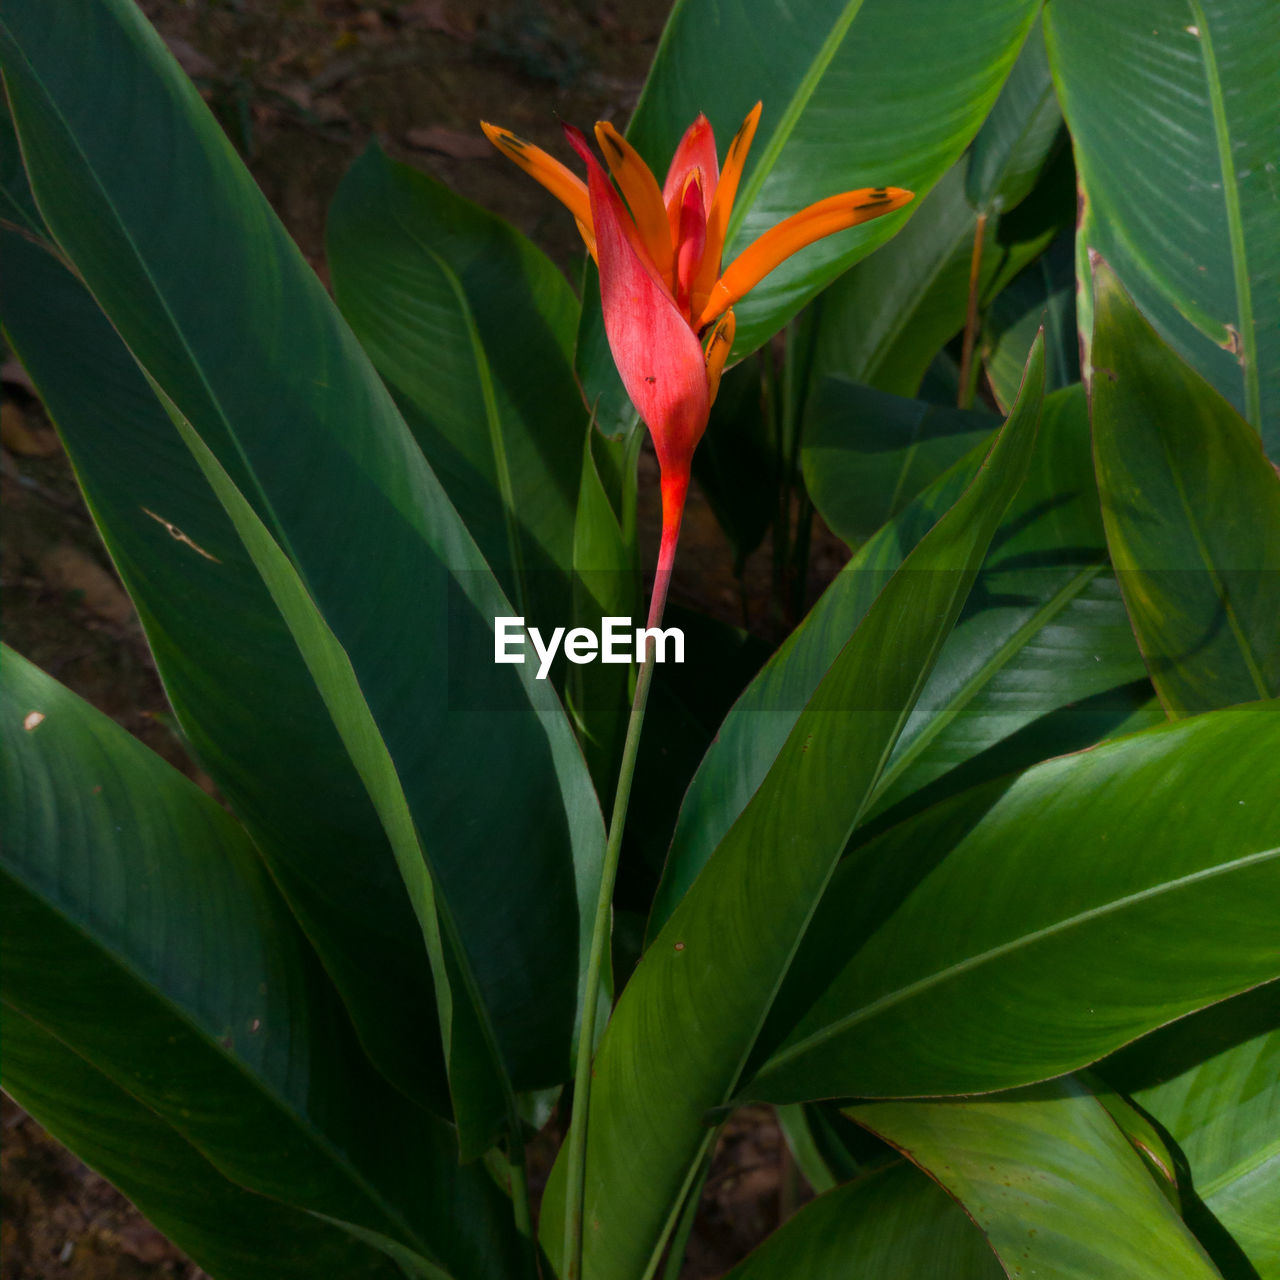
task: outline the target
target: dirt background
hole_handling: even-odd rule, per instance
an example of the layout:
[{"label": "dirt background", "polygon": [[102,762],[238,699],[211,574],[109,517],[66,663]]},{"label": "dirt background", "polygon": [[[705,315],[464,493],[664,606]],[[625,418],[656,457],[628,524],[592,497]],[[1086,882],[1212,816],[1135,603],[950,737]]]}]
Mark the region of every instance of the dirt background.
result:
[{"label": "dirt background", "polygon": [[[637,99],[666,14],[619,0],[498,0],[410,0],[406,3],[361,4],[350,0],[144,0],[142,7],[197,85],[321,278],[325,211],[343,173],[370,140],[514,222],[563,264],[581,250],[572,222],[552,199],[494,152],[477,128],[487,117],[561,154],[560,121],[611,119],[623,127]],[[5,513],[0,576],[5,592],[4,632],[6,641],[207,786],[166,724],[164,698],[141,630],[81,503],[68,465],[20,366],[4,361],[0,493]],[[0,1272],[6,1280],[144,1280],[204,1276],[104,1181],[58,1145],[6,1097],[0,1163]],[[723,1133],[682,1273],[691,1280],[720,1274],[810,1194],[791,1164],[772,1113],[757,1109],[734,1116]],[[673,594],[734,622],[742,605],[730,547],[696,493],[687,518]],[[765,598],[770,573],[766,548],[747,564],[748,595]],[[821,537],[816,546],[814,584],[835,571],[841,552]],[[656,520],[648,482],[642,516],[654,541]],[[648,480],[656,480],[656,462],[642,459]]]}]

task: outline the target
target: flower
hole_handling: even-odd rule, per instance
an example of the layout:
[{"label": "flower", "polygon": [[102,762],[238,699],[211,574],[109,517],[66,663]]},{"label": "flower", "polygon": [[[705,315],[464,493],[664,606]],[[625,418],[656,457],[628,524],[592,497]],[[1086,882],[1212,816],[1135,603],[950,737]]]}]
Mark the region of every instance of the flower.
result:
[{"label": "flower", "polygon": [[617,188],[611,182],[580,131],[565,125],[568,140],[587,165],[587,183],[544,151],[502,128],[481,122],[493,144],[566,205],[599,269],[603,315],[611,351],[632,403],[650,431],[661,470],[663,530],[650,626],[662,607],[689,483],[693,452],[705,429],[735,332],[732,305],[788,257],[814,241],[899,208],[913,198],[913,192],[891,187],[869,188],[828,197],[786,219],[760,237],[722,270],[722,252],[743,167],[762,111],[758,102],[731,142],[721,172],[711,124],[700,114],[682,137],[662,187],[634,148],[607,122],[596,123],[595,135]]}]

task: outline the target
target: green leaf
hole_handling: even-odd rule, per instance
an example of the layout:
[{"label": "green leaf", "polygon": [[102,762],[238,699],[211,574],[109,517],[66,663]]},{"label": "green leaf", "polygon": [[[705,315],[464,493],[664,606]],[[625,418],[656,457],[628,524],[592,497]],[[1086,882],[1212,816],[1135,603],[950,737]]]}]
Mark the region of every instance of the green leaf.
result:
[{"label": "green leaf", "polygon": [[1092,394],[1095,453],[1108,541],[1137,637],[1163,704],[1173,718],[1280,694],[1280,477],[1261,451],[1259,439],[1228,402],[1169,349],[1135,308],[1106,264],[1096,259]]},{"label": "green leaf", "polygon": [[1153,699],[1115,579],[1109,569],[1090,454],[1084,391],[1078,386],[1047,398],[1030,473],[996,535],[965,611],[897,744],[877,790],[873,813],[881,813],[910,797],[914,808],[938,799],[943,788],[950,792],[1096,742]]},{"label": "green leaf", "polygon": [[[583,1270],[618,1277],[645,1276],[658,1257],[682,1192],[709,1139],[703,1114],[727,1101],[780,981],[899,730],[960,608],[1004,508],[1022,481],[1034,443],[1043,367],[1036,354],[1030,365],[1024,399],[972,483],[884,588],[812,696],[755,795],[645,954],[619,1001],[596,1055],[588,1137]],[[542,1219],[553,1222],[564,1182],[554,1171]],[[901,659],[886,671],[880,658],[889,649]],[[876,696],[866,696],[875,671]]]},{"label": "green leaf", "polygon": [[944,1191],[909,1164],[900,1163],[830,1191],[803,1208],[726,1276],[726,1280],[787,1280],[800,1275],[812,1280],[915,1280],[919,1277],[944,1277],[948,1280],[1000,1280],[1004,1273],[983,1236],[961,1209]]},{"label": "green leaf", "polygon": [[965,197],[976,210],[994,214],[1015,207],[1030,194],[1058,142],[1063,123],[1050,72],[1042,25],[1037,22],[1032,28],[1018,58],[991,111],[970,148],[965,179]]},{"label": "green leaf", "polygon": [[[120,728],[10,650],[0,672],[0,732],[3,736],[4,1001],[17,1014],[4,1062],[37,1114],[110,1172],[122,1170],[185,1242],[200,1250],[249,1248],[265,1222],[288,1223],[287,1205],[380,1232],[458,1276],[505,1276],[515,1255],[509,1210],[480,1167],[458,1168],[453,1133],[371,1072],[337,1001],[241,827],[220,806]],[[95,1096],[111,1103],[123,1127],[104,1132],[105,1117],[84,1117],[87,1100]],[[299,1247],[339,1248],[312,1222],[303,1226]],[[213,1197],[203,1209],[181,1171],[196,1172]],[[225,1221],[210,1216],[237,1199],[246,1202],[245,1218]],[[280,1201],[282,1206],[257,1206],[248,1191]]]},{"label": "green leaf", "polygon": [[[757,99],[764,100],[764,112],[738,195],[724,260],[726,264],[763,232],[806,205],[840,191],[888,183],[916,191],[917,204],[960,155],[993,105],[1039,8],[1033,0],[996,0],[977,9],[959,0],[933,0],[913,16],[892,0],[822,0],[799,9],[776,0],[736,0],[715,7],[679,0],[673,11],[630,130],[630,138],[658,173],[663,172],[682,134],[700,110],[707,112],[723,148]],[[777,269],[735,308],[738,328],[735,348],[740,354],[754,350],[827,283],[894,233],[906,215],[891,215],[812,246]]]},{"label": "green leaf", "polygon": [[835,534],[856,547],[893,518],[953,464],[979,445],[988,442],[1000,422],[987,413],[943,408],[875,390],[842,377],[828,376],[817,383],[807,416],[801,457],[806,487],[820,515]]},{"label": "green leaf", "polygon": [[1100,1073],[1132,1096],[1175,1142],[1186,1165],[1183,1193],[1188,1221],[1230,1280],[1275,1280],[1280,1274],[1280,984],[1273,982],[1154,1033],[1100,1065]]},{"label": "green leaf", "polygon": [[765,415],[761,360],[769,354],[764,352],[728,371],[722,379],[706,431],[693,457],[693,475],[733,549],[735,573],[740,576],[747,557],[761,544],[775,516],[778,503],[777,451]]},{"label": "green leaf", "polygon": [[[1280,11],[1268,0],[1157,0],[1141,6],[1114,5],[1105,0],[1070,0],[1047,7],[1045,21],[1051,65],[1063,111],[1072,134],[1085,205],[1079,245],[1101,252],[1165,341],[1237,408],[1261,436],[1272,459],[1280,458],[1280,263],[1280,204],[1276,201],[1274,140],[1280,130],[1280,96],[1272,92],[1280,72]],[[1093,324],[1086,307],[1079,318],[1086,341]]]},{"label": "green leaf", "polygon": [[318,1274],[339,1274],[352,1280],[403,1280],[403,1273],[385,1256],[360,1244],[348,1230],[325,1224],[315,1215],[243,1189],[223,1174],[190,1141],[66,1045],[6,1003],[0,1007],[0,1024],[4,1039],[4,1088],[25,1110],[38,1117],[46,1129],[117,1187],[155,1226],[219,1280],[261,1280],[262,1274],[304,1280]]},{"label": "green leaf", "polygon": [[357,336],[392,390],[416,439],[510,599],[539,626],[563,625],[569,610],[568,580],[579,479],[579,444],[586,416],[570,363],[579,305],[557,267],[514,228],[418,171],[390,160],[375,144],[351,167],[332,201],[327,230],[327,253],[336,299]]},{"label": "green leaf", "polygon": [[1021,271],[990,304],[983,323],[983,356],[989,384],[997,404],[1006,413],[1015,400],[1027,352],[1039,329],[1045,328],[1047,389],[1058,390],[1080,381],[1075,295],[1075,267],[1069,237],[1060,234],[1041,257]]},{"label": "green leaf", "polygon": [[[815,373],[820,385],[828,377],[847,378],[901,396],[916,396],[929,365],[943,346],[963,329],[968,303],[973,246],[977,232],[977,214],[965,195],[965,161],[960,161],[942,177],[901,232],[878,252],[849,270],[824,293],[819,303]],[[992,213],[985,226],[979,276],[979,301],[989,298],[1046,246],[1054,228],[1034,226],[1028,234],[1008,244],[1002,243],[1000,218]]]},{"label": "green leaf", "polygon": [[1153,1276],[1192,1280],[1208,1280],[1220,1276],[1154,1182],[1103,1106],[1071,1078],[1014,1094],[985,1100],[877,1103],[850,1108],[846,1113],[900,1149],[952,1194],[985,1234],[1007,1275],[1045,1275],[1060,1280],[1146,1280]]},{"label": "green leaf", "polygon": [[[494,666],[492,619],[511,610],[368,361],[197,95],[137,11],[124,0],[73,0],[52,14],[33,0],[7,5],[0,29],[0,57],[33,189],[47,224],[155,386],[250,550],[303,654],[390,834],[429,948],[443,926],[447,964],[433,964],[447,1046],[468,1025],[520,1089],[557,1083],[566,1073],[582,964],[583,903],[593,901],[603,832],[585,766],[555,697],[523,667]],[[450,1063],[454,1098],[483,1079],[470,1054]],[[483,1109],[469,1124],[468,1150],[490,1121]],[[493,804],[494,779],[502,779],[503,803]]]},{"label": "green leaf", "polygon": [[[631,554],[599,474],[593,454],[594,426],[588,426],[582,436],[580,481],[572,550],[574,578],[574,625],[588,627],[600,635],[604,617],[636,618],[640,613],[639,582]],[[568,676],[567,701],[576,722],[598,796],[611,798],[616,783],[632,690],[630,664],[614,665],[596,663],[572,666]]]},{"label": "green leaf", "polygon": [[138,609],[166,694],[195,755],[244,822],[339,991],[373,1062],[405,1092],[447,1116],[449,1101],[426,948],[381,824],[283,620],[223,510],[129,352],[82,284],[49,253],[7,230],[0,233],[6,267],[0,277],[0,321],[54,421],[104,543]]},{"label": "green leaf", "polygon": [[[959,625],[950,637],[881,777],[866,816],[903,817],[885,811],[909,799],[909,809],[1059,753],[1086,747],[1117,728],[1152,697],[1115,581],[1109,572],[1092,470],[1083,392],[1078,388],[1047,399],[1028,479],[1005,514]],[[874,599],[886,577],[973,473],[978,456],[964,458],[862,548],[728,716],[685,798],[649,933],[666,917],[762,779],[802,704],[838,651],[842,639]]]},{"label": "green leaf", "polygon": [[742,1095],[779,1103],[834,1096],[893,1097],[979,1092],[1022,1085],[1086,1065],[1156,1026],[1280,974],[1273,924],[1280,897],[1280,805],[1272,765],[1280,746],[1280,706],[1269,704],[1206,715],[1038,765],[1014,779],[998,780],[934,806],[867,844],[841,866],[795,969],[807,977],[806,1010]]},{"label": "green leaf", "polygon": [[811,697],[842,648],[907,555],[960,497],[977,474],[983,457],[979,449],[954,466],[855,554],[802,622],[783,643],[729,711],[699,765],[681,805],[662,878],[652,907],[647,936],[655,936],[755,793]]},{"label": "green leaf", "polygon": [[806,1103],[776,1107],[777,1118],[798,1168],[818,1194],[880,1169],[897,1159],[897,1154],[892,1148],[849,1120],[829,1103]]}]

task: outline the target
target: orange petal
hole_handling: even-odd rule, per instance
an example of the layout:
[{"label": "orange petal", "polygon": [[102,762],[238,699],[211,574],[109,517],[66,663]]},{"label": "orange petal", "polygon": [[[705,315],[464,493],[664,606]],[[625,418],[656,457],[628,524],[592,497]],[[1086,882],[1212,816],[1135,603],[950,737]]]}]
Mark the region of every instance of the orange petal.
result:
[{"label": "orange petal", "polygon": [[650,169],[631,145],[607,122],[598,122],[595,128],[596,137],[610,169],[630,209],[640,236],[656,267],[666,280],[671,278],[674,249],[666,210],[659,187]]},{"label": "orange petal", "polygon": [[705,346],[705,355],[709,402],[714,404],[726,360],[732,348],[736,327],[736,320],[732,310],[727,310],[712,330]]},{"label": "orange petal", "polygon": [[565,166],[540,148],[506,130],[482,121],[481,126],[489,140],[504,154],[537,181],[566,206],[582,226],[591,227],[590,204],[586,184]]},{"label": "orange petal", "polygon": [[708,215],[707,245],[702,268],[695,283],[695,294],[708,294],[720,273],[725,236],[743,169],[762,111],[762,102],[757,102],[745,119],[730,144]]},{"label": "orange petal", "polygon": [[704,327],[737,301],[765,276],[800,249],[824,237],[870,220],[902,207],[914,197],[911,191],[891,187],[863,189],[833,196],[818,202],[788,218],[761,236],[736,258],[713,288],[698,320],[698,328]]}]

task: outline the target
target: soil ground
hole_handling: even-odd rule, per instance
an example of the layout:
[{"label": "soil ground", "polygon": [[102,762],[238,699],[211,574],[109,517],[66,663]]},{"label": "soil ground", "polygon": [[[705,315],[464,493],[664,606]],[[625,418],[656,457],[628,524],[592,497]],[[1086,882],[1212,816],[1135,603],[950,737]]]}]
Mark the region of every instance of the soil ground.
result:
[{"label": "soil ground", "polygon": [[[638,95],[666,15],[620,0],[497,0],[423,0],[365,5],[354,0],[144,0],[142,6],[219,117],[275,208],[323,279],[324,210],[346,168],[371,140],[515,223],[564,264],[581,250],[570,220],[546,194],[493,152],[476,125],[489,117],[555,152],[562,151],[558,120],[626,122]],[[6,641],[205,784],[166,725],[164,697],[139,625],[82,506],[69,468],[20,368],[10,359],[3,366],[3,579]],[[78,1162],[5,1097],[0,1187],[3,1280],[148,1280],[203,1276],[102,1179]],[[758,1108],[736,1115],[725,1129],[689,1248],[684,1276],[692,1280],[721,1273],[779,1223],[780,1200],[790,1208],[807,1194],[792,1169],[773,1116]],[[737,622],[741,597],[728,544],[696,494],[686,524],[674,595]],[[768,593],[767,551],[747,564],[747,594],[761,599]],[[839,562],[839,550],[819,540],[814,574],[828,577]]]}]

